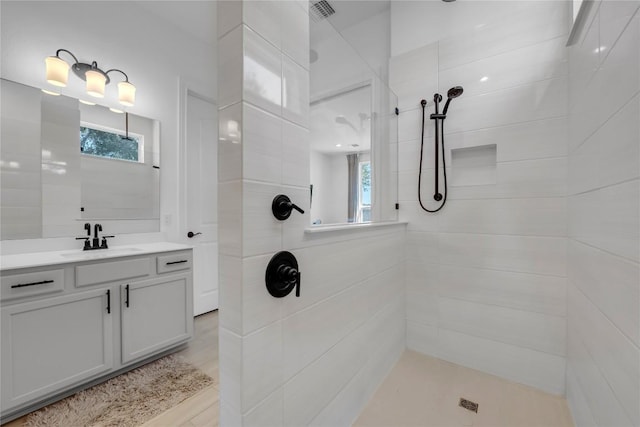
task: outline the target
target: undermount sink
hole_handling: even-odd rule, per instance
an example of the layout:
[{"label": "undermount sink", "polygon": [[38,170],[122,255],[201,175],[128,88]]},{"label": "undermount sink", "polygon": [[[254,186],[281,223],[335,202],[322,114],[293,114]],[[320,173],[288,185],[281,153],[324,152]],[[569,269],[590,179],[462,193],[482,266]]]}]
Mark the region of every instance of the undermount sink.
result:
[{"label": "undermount sink", "polygon": [[60,254],[60,256],[67,258],[84,259],[96,259],[100,258],[120,256],[124,256],[136,253],[141,251],[141,249],[134,247],[124,247],[120,248],[99,249],[86,251],[82,250]]}]

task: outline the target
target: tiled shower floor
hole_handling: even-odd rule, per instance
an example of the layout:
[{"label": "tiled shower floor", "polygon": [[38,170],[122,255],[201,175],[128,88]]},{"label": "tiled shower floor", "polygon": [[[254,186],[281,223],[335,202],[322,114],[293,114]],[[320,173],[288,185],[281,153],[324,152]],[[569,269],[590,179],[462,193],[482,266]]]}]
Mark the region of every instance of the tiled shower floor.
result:
[{"label": "tiled shower floor", "polygon": [[[545,393],[526,386],[510,382],[491,375],[407,350],[374,395],[354,424],[356,426],[383,426],[387,427],[414,426],[475,426],[508,427],[530,426],[543,427],[565,427],[574,426],[565,398]],[[479,404],[477,413],[471,412],[458,406],[461,397]]]}]

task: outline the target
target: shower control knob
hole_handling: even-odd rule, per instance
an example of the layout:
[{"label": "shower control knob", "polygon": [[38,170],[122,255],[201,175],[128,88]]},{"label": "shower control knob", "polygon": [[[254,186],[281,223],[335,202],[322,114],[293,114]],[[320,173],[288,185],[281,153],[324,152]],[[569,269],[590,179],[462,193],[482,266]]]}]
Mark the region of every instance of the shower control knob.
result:
[{"label": "shower control knob", "polygon": [[301,275],[298,269],[298,264],[296,258],[292,253],[285,251],[281,251],[273,256],[268,265],[265,276],[266,287],[269,293],[276,298],[281,298],[287,296],[295,287],[296,291],[296,297],[300,297],[300,287]]},{"label": "shower control knob", "polygon": [[298,206],[292,203],[288,196],[281,194],[276,196],[273,200],[272,205],[272,211],[274,216],[279,220],[286,220],[290,216],[293,209],[297,210],[299,213],[304,214],[304,210],[303,210]]},{"label": "shower control knob", "polygon": [[295,268],[288,266],[284,265],[280,265],[277,270],[277,273],[279,277],[283,282],[288,283],[295,282],[299,273]]}]

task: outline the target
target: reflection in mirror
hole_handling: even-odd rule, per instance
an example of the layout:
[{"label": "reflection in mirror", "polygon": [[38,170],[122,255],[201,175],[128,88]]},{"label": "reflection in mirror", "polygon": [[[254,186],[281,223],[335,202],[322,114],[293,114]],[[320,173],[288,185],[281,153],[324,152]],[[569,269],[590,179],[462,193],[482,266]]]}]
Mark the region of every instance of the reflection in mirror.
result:
[{"label": "reflection in mirror", "polygon": [[114,113],[105,107],[81,104],[80,142],[81,158],[81,219],[142,219],[159,218],[159,201],[158,197],[159,179],[159,151],[155,121],[134,115]]},{"label": "reflection in mirror", "polygon": [[[78,100],[64,96],[50,96],[37,89],[2,79],[0,169],[1,212],[0,227],[2,240],[77,236],[84,220],[99,220],[110,234],[159,231],[159,122],[129,114],[127,130],[127,114],[118,114],[98,105],[79,105]],[[130,139],[138,138],[138,143],[126,139],[128,130]],[[81,153],[82,146],[89,151],[85,154]]]},{"label": "reflection in mirror", "polygon": [[323,224],[361,222],[371,221],[371,199],[372,191],[371,168],[371,86],[367,84],[313,101],[310,108],[311,138],[311,159],[310,164],[311,182],[313,186],[313,201],[311,207],[311,217],[314,225]]}]

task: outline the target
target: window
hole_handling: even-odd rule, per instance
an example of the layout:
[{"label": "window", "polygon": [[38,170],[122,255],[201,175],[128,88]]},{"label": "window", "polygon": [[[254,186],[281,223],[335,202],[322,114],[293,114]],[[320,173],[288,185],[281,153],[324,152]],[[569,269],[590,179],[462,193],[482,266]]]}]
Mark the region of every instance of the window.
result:
[{"label": "window", "polygon": [[358,181],[359,191],[359,197],[358,218],[357,222],[371,222],[371,164],[369,160],[365,162],[359,162],[359,169]]},{"label": "window", "polygon": [[118,133],[118,131],[91,125],[80,126],[80,147],[82,154],[106,158],[123,160],[144,163],[143,152],[143,143],[144,139],[142,135],[132,134],[130,132],[128,138]]}]

